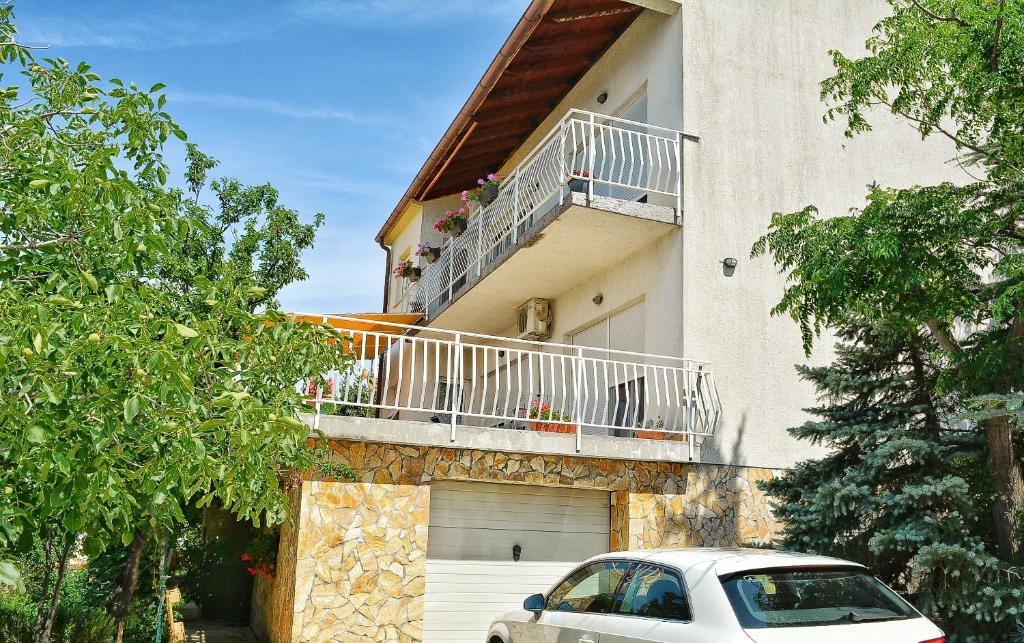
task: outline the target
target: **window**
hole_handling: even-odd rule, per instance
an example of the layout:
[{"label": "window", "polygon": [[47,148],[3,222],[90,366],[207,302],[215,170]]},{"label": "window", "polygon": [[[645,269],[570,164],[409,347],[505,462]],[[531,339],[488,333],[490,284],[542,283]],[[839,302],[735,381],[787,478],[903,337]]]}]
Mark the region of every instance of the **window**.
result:
[{"label": "window", "polygon": [[819,568],[746,571],[723,579],[722,584],[742,627],[749,629],[784,627],[817,626],[867,621],[900,620],[919,616],[906,602],[875,578],[858,568]]},{"label": "window", "polygon": [[691,621],[691,613],[683,584],[677,574],[652,565],[639,564],[623,594],[620,605],[616,611],[621,614],[645,617],[683,621]]},{"label": "window", "polygon": [[584,566],[572,574],[550,593],[546,602],[546,609],[551,610],[574,612],[601,613],[609,613],[620,597],[615,594],[630,563],[622,561],[605,561]]}]

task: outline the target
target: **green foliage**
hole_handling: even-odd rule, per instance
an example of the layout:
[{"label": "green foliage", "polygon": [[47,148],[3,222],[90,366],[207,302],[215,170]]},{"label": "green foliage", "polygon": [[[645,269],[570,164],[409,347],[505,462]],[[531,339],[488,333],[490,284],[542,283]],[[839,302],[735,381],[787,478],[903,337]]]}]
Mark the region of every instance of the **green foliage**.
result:
[{"label": "green foliage", "polygon": [[[227,179],[216,184],[223,209],[214,221],[244,228],[229,250],[210,232],[208,211],[166,186],[168,170],[160,151],[171,136],[186,137],[163,109],[162,84],[144,90],[116,79],[105,83],[86,65],[55,59],[38,60],[17,43],[10,6],[0,8],[0,61],[23,76],[27,91],[11,86],[0,91],[0,364],[0,491],[0,560],[10,559],[48,525],[84,535],[84,552],[93,557],[146,531],[170,531],[184,522],[189,508],[219,499],[227,509],[257,525],[282,522],[289,506],[279,481],[292,470],[306,470],[313,464],[294,383],[338,367],[337,332],[329,327],[295,322],[272,307],[279,287],[302,275],[297,253],[310,244],[317,224],[301,226],[294,211],[281,208],[271,187],[245,188]],[[193,148],[188,182],[200,186],[212,165]],[[11,580],[6,565],[0,579]]]},{"label": "green foliage", "polygon": [[341,461],[325,441],[320,441],[314,452],[314,463],[313,470],[317,475],[321,479],[327,478],[339,481],[354,481],[358,479],[357,473],[353,468],[343,461]]},{"label": "green foliage", "polygon": [[[68,573],[57,609],[51,640],[58,643],[105,643],[113,638],[114,623],[102,608],[96,605],[84,570],[73,570]],[[22,590],[0,590],[0,643],[28,643],[32,641],[38,603],[44,595],[37,582]],[[19,561],[29,569],[37,569],[42,560],[28,560]],[[29,575],[25,577],[38,581]]]},{"label": "green foliage", "polygon": [[277,295],[284,286],[309,277],[301,265],[302,253],[313,246],[317,229],[324,223],[324,214],[317,213],[310,224],[301,223],[298,212],[278,204],[278,191],[269,184],[245,186],[235,179],[223,178],[208,182],[215,198],[216,208],[201,203],[201,195],[206,187],[209,171],[217,166],[216,160],[200,151],[193,143],[187,146],[187,165],[185,175],[189,193],[171,192],[182,220],[188,222],[188,231],[178,252],[160,267],[160,275],[166,285],[196,303],[204,301],[203,292],[195,286],[204,281],[215,282],[230,275],[243,276],[255,286],[248,303],[253,311],[260,306],[275,307]]},{"label": "green foliage", "polygon": [[928,336],[893,324],[881,323],[847,327],[832,366],[799,369],[803,378],[813,383],[825,404],[808,410],[817,418],[791,430],[792,435],[829,448],[828,457],[803,462],[763,487],[775,498],[774,513],[786,525],[781,545],[787,548],[836,556],[865,563],[887,584],[912,597],[916,605],[958,641],[989,641],[1007,637],[1011,623],[1024,612],[1024,587],[1002,574],[1006,566],[995,556],[989,517],[976,509],[993,504],[990,474],[985,467],[984,440],[961,421],[958,425],[956,399],[937,395],[935,385],[939,373],[929,358],[936,347]]},{"label": "green foliage", "polygon": [[[753,246],[753,256],[770,254],[789,281],[774,314],[788,314],[800,324],[806,352],[825,327],[844,327],[860,317],[873,322],[897,319],[903,328],[926,329],[935,342],[936,391],[962,398],[1017,395],[1024,380],[1024,164],[1024,4],[1002,0],[889,0],[892,11],[877,24],[867,44],[868,55],[855,60],[832,51],[836,74],[823,82],[821,96],[829,105],[825,120],[845,119],[848,137],[871,129],[870,112],[880,107],[913,124],[923,137],[940,136],[951,141],[967,182],[894,189],[871,185],[865,207],[840,216],[821,217],[814,205],[793,213],[774,213],[768,232]],[[987,513],[992,505],[1000,557],[1008,564],[1024,563],[1024,531],[1018,523],[1024,508],[1024,462],[1020,457],[1024,432],[1020,423],[1007,425],[1007,414],[989,416],[984,422],[996,496],[977,510]]]},{"label": "green foliage", "polygon": [[1024,377],[1024,111],[1024,4],[1003,0],[887,0],[891,10],[873,29],[866,55],[856,60],[832,51],[835,75],[822,83],[821,97],[828,105],[825,121],[845,121],[847,137],[871,130],[870,118],[882,108],[916,127],[923,138],[938,136],[950,141],[966,182],[895,189],[870,185],[865,207],[837,216],[821,216],[813,205],[792,213],[774,213],[768,232],[754,246],[752,256],[771,255],[789,281],[774,314],[788,314],[800,324],[806,352],[825,329],[839,329],[846,341],[832,367],[801,371],[830,402],[812,410],[820,419],[793,430],[794,435],[833,447],[831,456],[802,464],[767,488],[779,499],[779,515],[788,522],[785,545],[833,553],[869,563],[889,582],[916,597],[918,605],[962,640],[1007,640],[1024,603],[1020,571],[1012,568],[1024,551],[1020,522],[1024,499],[1021,452],[1024,433],[1017,402]]}]

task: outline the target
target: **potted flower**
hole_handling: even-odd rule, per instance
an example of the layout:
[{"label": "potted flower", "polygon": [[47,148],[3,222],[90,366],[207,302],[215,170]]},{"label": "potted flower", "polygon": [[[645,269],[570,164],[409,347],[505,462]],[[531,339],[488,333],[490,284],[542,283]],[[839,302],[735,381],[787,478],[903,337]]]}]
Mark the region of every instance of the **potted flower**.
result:
[{"label": "potted flower", "polygon": [[588,170],[574,170],[568,181],[568,186],[571,192],[578,192],[580,193],[587,192],[587,185],[591,177],[591,175]]},{"label": "potted flower", "polygon": [[649,419],[644,422],[644,430],[635,430],[635,437],[646,439],[664,439],[669,436],[659,429],[664,429],[665,425],[664,420],[659,417],[655,420],[653,419]]},{"label": "potted flower", "polygon": [[[307,390],[307,401],[304,403],[309,406],[315,406],[319,388],[316,379],[312,379],[308,381]],[[327,377],[324,382],[322,400],[330,400],[333,393],[333,389],[334,385],[333,378]]]},{"label": "potted flower", "polygon": [[441,233],[448,233],[455,237],[460,236],[467,228],[470,209],[468,205],[455,209],[449,210],[442,216],[435,219],[434,226],[435,230]]},{"label": "potted flower", "polygon": [[394,275],[400,277],[404,277],[413,282],[418,281],[422,273],[420,268],[413,265],[412,261],[407,259],[397,264],[393,272]]},{"label": "potted flower", "polygon": [[530,404],[528,415],[531,430],[538,431],[558,433],[576,433],[576,426],[570,423],[572,420],[571,416],[551,410],[551,403],[542,403],[538,400],[532,400]]},{"label": "potted flower", "polygon": [[478,179],[478,184],[480,187],[476,190],[477,202],[481,207],[485,207],[491,203],[497,198],[500,187],[500,183],[504,176],[499,173],[491,173],[485,178]]},{"label": "potted flower", "polygon": [[441,255],[441,248],[420,243],[417,247],[415,255],[426,258],[428,263],[432,264],[439,260]]}]

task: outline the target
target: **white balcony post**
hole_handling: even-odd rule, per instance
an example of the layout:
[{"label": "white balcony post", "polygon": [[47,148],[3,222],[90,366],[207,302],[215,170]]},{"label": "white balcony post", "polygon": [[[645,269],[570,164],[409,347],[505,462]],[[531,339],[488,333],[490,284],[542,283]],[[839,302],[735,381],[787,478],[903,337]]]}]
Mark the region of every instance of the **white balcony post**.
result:
[{"label": "white balcony post", "polygon": [[569,175],[566,158],[567,157],[566,142],[567,137],[566,132],[567,128],[571,126],[571,111],[562,121],[558,141],[560,162],[559,193],[559,206],[563,205],[568,191],[566,188],[569,180]]},{"label": "white balcony post", "polygon": [[315,404],[314,429],[319,431],[323,393],[323,387],[318,385],[317,388],[317,394]]},{"label": "white balcony post", "polygon": [[594,193],[595,168],[596,142],[596,129],[595,116],[592,111],[589,115],[589,122],[590,132],[589,137],[588,170],[588,187],[587,191],[588,199],[588,204],[593,203]]},{"label": "white balcony post", "polygon": [[682,160],[682,155],[683,137],[682,132],[676,131],[676,138],[675,161],[677,173],[675,184],[676,194],[676,210],[675,223],[680,224],[683,215],[682,208],[682,183],[683,185],[682,177],[683,169],[681,164]]},{"label": "white balcony post", "polygon": [[580,404],[583,372],[585,372],[582,356],[582,347],[576,347],[574,350],[574,356],[572,362],[573,368],[574,390],[574,395],[572,417],[576,425],[576,452],[579,453],[582,447],[582,419],[581,415],[582,411]]},{"label": "white balcony post", "polygon": [[461,333],[456,333],[454,339],[454,343],[451,348],[454,352],[453,378],[453,382],[449,382],[449,397],[451,401],[450,428],[450,442],[454,443],[456,440],[456,428],[458,420],[458,411],[461,407],[462,371],[462,361],[461,356],[462,350],[461,337]]},{"label": "white balcony post", "polygon": [[515,172],[512,176],[513,186],[512,228],[512,247],[518,243],[518,229],[520,206],[520,187],[521,183],[519,173]]},{"label": "white balcony post", "polygon": [[485,209],[484,207],[480,207],[477,212],[477,238],[475,264],[476,276],[479,276],[482,272],[482,267],[484,262],[483,257],[483,222]]}]

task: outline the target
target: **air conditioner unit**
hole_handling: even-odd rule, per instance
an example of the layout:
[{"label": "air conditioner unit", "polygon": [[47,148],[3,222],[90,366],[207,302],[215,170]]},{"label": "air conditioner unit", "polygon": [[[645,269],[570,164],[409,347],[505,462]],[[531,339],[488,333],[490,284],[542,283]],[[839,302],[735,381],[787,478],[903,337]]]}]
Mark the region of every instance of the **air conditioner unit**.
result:
[{"label": "air conditioner unit", "polygon": [[532,298],[517,308],[518,328],[518,335],[519,339],[536,340],[547,340],[551,335],[551,328],[552,318],[550,301],[542,298]]}]

